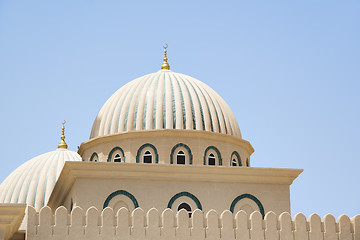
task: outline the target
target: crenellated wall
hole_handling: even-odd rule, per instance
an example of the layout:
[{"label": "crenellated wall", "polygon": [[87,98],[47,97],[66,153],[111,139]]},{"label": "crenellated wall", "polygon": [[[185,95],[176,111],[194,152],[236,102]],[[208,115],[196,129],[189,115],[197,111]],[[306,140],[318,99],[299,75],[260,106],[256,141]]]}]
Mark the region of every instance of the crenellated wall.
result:
[{"label": "crenellated wall", "polygon": [[259,212],[253,212],[249,218],[243,210],[233,215],[230,211],[225,211],[220,214],[213,210],[205,213],[199,210],[193,212],[190,219],[186,211],[182,210],[175,214],[172,210],[167,209],[160,213],[154,208],[145,213],[141,208],[137,208],[131,213],[123,207],[115,215],[111,208],[106,208],[100,213],[94,206],[85,211],[78,207],[74,208],[70,215],[65,207],[60,207],[53,213],[49,207],[43,207],[38,214],[30,205],[27,211],[27,240],[40,239],[38,240],[93,239],[111,240],[120,239],[155,239],[192,239],[196,240],[205,239],[214,239],[269,240],[360,240],[360,214],[351,219],[345,215],[340,216],[337,220],[329,214],[322,219],[316,214],[312,214],[308,219],[301,213],[297,214],[293,220],[287,212],[277,216],[272,212],[267,213],[264,220]]}]

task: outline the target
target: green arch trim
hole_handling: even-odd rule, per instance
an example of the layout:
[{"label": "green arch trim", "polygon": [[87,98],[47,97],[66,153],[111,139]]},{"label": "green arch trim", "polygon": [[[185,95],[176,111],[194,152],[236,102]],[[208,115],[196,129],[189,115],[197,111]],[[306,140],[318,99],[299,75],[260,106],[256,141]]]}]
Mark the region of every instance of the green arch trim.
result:
[{"label": "green arch trim", "polygon": [[99,161],[99,159],[98,155],[95,151],[91,156],[89,161],[92,162],[93,161],[96,156]]},{"label": "green arch trim", "polygon": [[182,143],[179,143],[177,144],[172,148],[170,156],[170,164],[173,164],[174,162],[174,158],[173,160],[174,154],[176,149],[180,147],[184,147],[187,151],[189,156],[189,164],[192,165],[192,161],[193,157],[192,153],[189,147],[186,145]]},{"label": "green arch trim", "polygon": [[204,165],[208,165],[206,163],[206,158],[208,151],[213,150],[215,151],[218,157],[219,165],[220,167],[222,164],[222,160],[221,155],[219,151],[216,147],[212,146],[208,146],[210,147],[207,147],[204,153]]},{"label": "green arch trim", "polygon": [[116,196],[119,195],[123,195],[129,197],[132,202],[133,202],[134,206],[134,208],[138,208],[139,206],[139,205],[135,197],[130,193],[124,190],[118,190],[114,192],[109,195],[106,199],[103,205],[103,209],[105,209],[108,205],[111,200]]},{"label": "green arch trim", "polygon": [[245,198],[251,199],[252,200],[256,203],[259,208],[259,210],[263,218],[265,217],[265,213],[264,208],[262,204],[259,199],[254,196],[250,194],[243,194],[235,198],[231,204],[230,209],[231,212],[234,213],[234,210],[236,203]]},{"label": "green arch trim", "polygon": [[140,154],[143,149],[147,147],[149,147],[154,151],[155,159],[155,163],[158,163],[158,156],[157,149],[152,144],[148,143],[147,143],[143,145],[138,149],[136,157],[136,163],[140,163]]},{"label": "green arch trim", "polygon": [[238,166],[242,166],[241,159],[239,153],[236,151],[234,151],[231,155],[230,164],[232,164],[232,159],[234,155],[237,157],[238,161]]},{"label": "green arch trim", "polygon": [[171,209],[173,204],[175,201],[177,199],[183,196],[185,196],[191,198],[196,204],[198,208],[198,209],[202,210],[202,206],[198,198],[194,195],[188,192],[181,192],[176,194],[170,199],[170,200],[168,204],[167,208],[170,208]]},{"label": "green arch trim", "polygon": [[118,147],[114,147],[110,152],[108,156],[107,162],[111,162],[111,159],[114,152],[118,150],[122,153],[123,157],[123,162],[125,162],[125,155],[123,150],[121,149],[123,148]]}]

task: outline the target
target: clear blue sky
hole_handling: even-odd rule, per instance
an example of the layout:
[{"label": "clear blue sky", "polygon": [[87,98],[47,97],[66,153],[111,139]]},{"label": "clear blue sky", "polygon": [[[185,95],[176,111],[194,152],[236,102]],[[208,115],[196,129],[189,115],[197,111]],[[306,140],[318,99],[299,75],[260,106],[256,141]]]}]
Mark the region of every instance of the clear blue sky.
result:
[{"label": "clear blue sky", "polygon": [[300,168],[305,170],[291,187],[291,201],[292,215],[298,212],[323,214],[332,213],[336,217],[343,213],[353,216],[360,213],[359,199],[360,145],[360,1],[149,1],[75,1],[0,1],[0,78],[1,88],[0,101],[1,113],[0,122],[1,130],[0,141],[1,157],[0,182],[18,166],[37,155],[54,150],[60,140],[61,122],[66,118],[66,140],[70,149],[76,151],[78,145],[89,138],[93,120],[104,103],[117,89],[132,79],[160,70],[163,54],[162,44],[169,43],[168,56],[172,70],[192,76],[208,84],[222,96],[232,109],[238,121],[244,139],[249,140],[255,149],[252,159],[252,167]]}]

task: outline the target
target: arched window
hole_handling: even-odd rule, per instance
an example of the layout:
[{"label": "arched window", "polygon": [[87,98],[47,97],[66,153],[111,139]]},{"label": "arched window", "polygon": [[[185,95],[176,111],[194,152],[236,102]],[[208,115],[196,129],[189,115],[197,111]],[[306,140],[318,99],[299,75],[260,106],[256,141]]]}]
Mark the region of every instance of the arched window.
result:
[{"label": "arched window", "polygon": [[192,161],[193,157],[191,150],[187,145],[182,143],[177,143],[172,149],[170,155],[170,164],[190,165],[192,165]]},{"label": "arched window", "polygon": [[183,165],[185,164],[186,156],[184,152],[185,151],[180,150],[177,154],[177,164],[183,164]]},{"label": "arched window", "polygon": [[178,207],[178,209],[176,210],[181,211],[179,210],[184,209],[188,212],[189,216],[190,217],[191,217],[192,211],[191,207],[188,203],[182,202]]},{"label": "arched window", "polygon": [[145,151],[144,155],[143,156],[143,163],[152,163],[152,155],[150,151]]},{"label": "arched window", "polygon": [[246,162],[246,166],[249,167],[249,159],[247,158]]},{"label": "arched window", "polygon": [[121,158],[120,154],[116,154],[114,158],[114,162],[121,162]]},{"label": "arched window", "polygon": [[167,206],[167,208],[172,209],[174,212],[179,211],[184,208],[189,214],[189,218],[191,215],[193,210],[197,209],[202,210],[202,206],[198,198],[194,195],[188,192],[180,192],[176,194],[170,199],[170,200]]},{"label": "arched window", "polygon": [[212,153],[210,153],[208,157],[208,165],[210,165],[214,166],[216,162],[216,159],[214,154]]},{"label": "arched window", "polygon": [[238,159],[234,158],[232,160],[232,166],[237,166],[237,160]]},{"label": "arched window", "polygon": [[110,152],[108,156],[107,162],[125,162],[125,155],[123,149],[117,146],[118,147],[114,147]]},{"label": "arched window", "polygon": [[148,143],[144,144],[138,149],[136,157],[136,163],[158,163],[158,158],[159,158],[157,150],[154,145],[150,144],[151,143]]},{"label": "arched window", "polygon": [[237,151],[233,151],[231,155],[230,167],[231,166],[242,166],[241,159],[239,153]]},{"label": "arched window", "polygon": [[97,153],[95,151],[90,158],[90,160],[88,161],[93,162],[98,162],[99,158]]},{"label": "arched window", "polygon": [[[222,160],[220,152],[215,146],[210,146],[205,149],[203,161],[204,165],[214,166],[214,165],[218,166],[222,166]],[[231,165],[231,163],[229,160],[229,165]],[[232,158],[231,156],[230,160]]]}]

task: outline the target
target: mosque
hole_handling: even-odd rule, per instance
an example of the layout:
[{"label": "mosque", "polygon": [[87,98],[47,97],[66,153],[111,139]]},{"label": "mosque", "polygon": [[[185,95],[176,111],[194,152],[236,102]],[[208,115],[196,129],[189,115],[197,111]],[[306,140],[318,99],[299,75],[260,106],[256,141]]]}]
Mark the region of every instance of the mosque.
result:
[{"label": "mosque", "polygon": [[[229,106],[216,92],[204,83],[192,77],[171,71],[168,63],[166,45],[164,52],[164,60],[160,71],[143,76],[129,82],[114,93],[101,108],[93,124],[89,140],[82,143],[77,152],[70,151],[65,141],[65,121],[62,127],[61,141],[56,150],[38,156],[24,163],[9,175],[0,186],[0,239],[76,239],[71,234],[82,239],[152,239],[149,228],[154,224],[160,229],[153,232],[162,238],[167,230],[164,226],[176,218],[178,222],[170,226],[179,229],[179,224],[192,218],[193,224],[188,225],[194,229],[194,219],[210,219],[213,213],[223,213],[221,221],[229,216],[233,217],[238,212],[248,216],[253,213],[263,222],[267,213],[279,215],[285,212],[290,213],[290,185],[302,171],[301,169],[288,169],[251,167],[251,155],[254,151],[251,144],[243,139],[236,119]],[[137,224],[141,225],[147,235],[134,236]],[[178,239],[194,239],[197,235],[191,229],[188,237],[178,237],[178,230],[174,230]],[[125,230],[120,231],[121,219],[125,219]],[[76,215],[81,214],[81,220],[75,224]],[[205,234],[203,238],[209,238],[208,230],[204,230]],[[243,235],[235,235],[231,239],[237,239]],[[158,226],[157,222],[161,217],[162,223]],[[221,238],[226,239],[223,229]],[[111,234],[98,236],[107,231]],[[109,226],[105,226],[105,221],[110,221]],[[208,225],[204,224],[205,229],[211,229]],[[89,228],[93,222],[95,227]],[[94,231],[91,235],[87,231]]]}]

